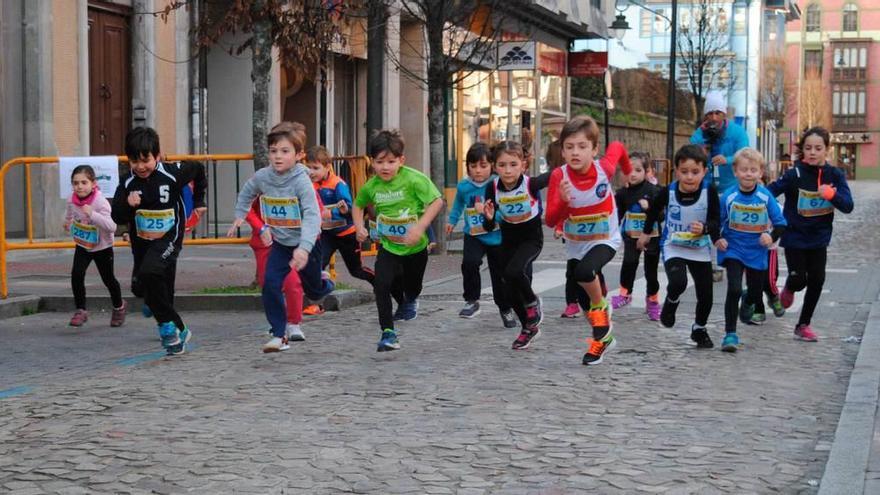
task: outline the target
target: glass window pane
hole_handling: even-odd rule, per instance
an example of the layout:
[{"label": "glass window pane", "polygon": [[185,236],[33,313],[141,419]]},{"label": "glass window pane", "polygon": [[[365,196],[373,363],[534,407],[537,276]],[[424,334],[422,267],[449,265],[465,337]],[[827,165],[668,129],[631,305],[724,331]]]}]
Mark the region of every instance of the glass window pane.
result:
[{"label": "glass window pane", "polygon": [[858,109],[857,114],[862,115],[866,114],[865,109],[865,92],[860,92],[858,95]]},{"label": "glass window pane", "polygon": [[849,114],[856,114],[857,104],[857,95],[855,92],[851,92],[850,95],[850,110]]},{"label": "glass window pane", "polygon": [[833,100],[832,111],[833,115],[839,115],[840,113],[840,93],[834,91],[833,96]]},{"label": "glass window pane", "polygon": [[841,110],[840,114],[844,115],[848,113],[848,93],[844,91],[841,95]]},{"label": "glass window pane", "polygon": [[866,68],[867,56],[867,48],[863,47],[858,51],[860,52],[859,67],[862,68]]}]

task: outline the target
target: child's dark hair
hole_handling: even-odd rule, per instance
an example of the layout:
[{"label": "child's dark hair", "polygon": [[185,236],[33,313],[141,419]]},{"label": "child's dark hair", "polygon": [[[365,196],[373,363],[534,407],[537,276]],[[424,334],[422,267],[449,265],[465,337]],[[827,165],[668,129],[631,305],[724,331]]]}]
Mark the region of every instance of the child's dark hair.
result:
[{"label": "child's dark hair", "polygon": [[286,139],[294,146],[294,150],[298,153],[304,150],[306,142],[306,129],[304,125],[298,122],[283,121],[273,126],[267,136],[267,142],[268,146],[274,145],[282,139]]},{"label": "child's dark hair", "polygon": [[480,142],[476,142],[470,146],[466,154],[466,163],[469,164],[476,163],[484,159],[491,162],[491,149],[486,143]]},{"label": "child's dark hair", "polygon": [[655,167],[650,157],[650,154],[646,152],[635,151],[629,154],[630,160],[639,160],[643,166],[644,169],[647,170]]},{"label": "child's dark hair", "polygon": [[126,134],[124,149],[126,155],[130,161],[138,161],[145,158],[151,153],[154,158],[158,158],[160,151],[160,142],[159,137],[155,130],[149,127],[135,127]]},{"label": "child's dark hair", "polygon": [[332,160],[330,155],[327,149],[323,146],[317,145],[318,146],[313,146],[308,149],[306,155],[306,161],[309,163],[319,163],[325,166],[330,165]]},{"label": "child's dark hair", "polygon": [[705,168],[707,167],[708,158],[702,146],[694,144],[688,144],[681,147],[674,155],[674,165],[676,168],[683,162],[689,159],[693,160]]},{"label": "child's dark hair", "polygon": [[816,135],[820,137],[823,141],[826,148],[830,146],[830,135],[829,131],[824,128],[820,126],[814,126],[804,131],[796,145],[798,149],[800,154],[802,154],[804,145],[806,138],[812,135]]},{"label": "child's dark hair", "polygon": [[512,141],[500,141],[492,148],[492,163],[496,162],[498,158],[501,154],[509,154],[517,157],[522,161],[526,160],[522,144]]},{"label": "child's dark hair", "polygon": [[96,182],[96,175],[94,169],[90,165],[86,164],[82,164],[75,167],[71,174],[71,182],[75,176],[79,174],[84,174],[92,182]]},{"label": "child's dark hair", "polygon": [[385,153],[389,153],[395,157],[403,156],[404,152],[405,144],[404,140],[397,129],[382,129],[374,132],[369,142],[368,149],[368,153],[371,158],[376,158]]},{"label": "child's dark hair", "polygon": [[583,132],[586,136],[588,140],[592,143],[594,148],[598,147],[599,132],[599,128],[595,121],[590,117],[586,116],[579,116],[572,119],[565,124],[560,134],[559,143],[563,146],[566,139],[578,133]]}]

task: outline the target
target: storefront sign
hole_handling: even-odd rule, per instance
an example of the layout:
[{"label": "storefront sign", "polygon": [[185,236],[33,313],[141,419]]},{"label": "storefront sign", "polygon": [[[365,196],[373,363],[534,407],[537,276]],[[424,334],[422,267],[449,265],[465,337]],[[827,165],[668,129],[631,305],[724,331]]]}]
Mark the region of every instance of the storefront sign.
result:
[{"label": "storefront sign", "polygon": [[608,52],[582,51],[584,52],[570,52],[568,55],[568,72],[570,77],[602,77],[608,65]]},{"label": "storefront sign", "polygon": [[507,41],[498,43],[498,70],[535,70],[537,62],[536,42],[532,41]]},{"label": "storefront sign", "polygon": [[545,74],[562,76],[566,76],[566,52],[560,51],[541,50],[539,57],[538,67],[541,72]]}]

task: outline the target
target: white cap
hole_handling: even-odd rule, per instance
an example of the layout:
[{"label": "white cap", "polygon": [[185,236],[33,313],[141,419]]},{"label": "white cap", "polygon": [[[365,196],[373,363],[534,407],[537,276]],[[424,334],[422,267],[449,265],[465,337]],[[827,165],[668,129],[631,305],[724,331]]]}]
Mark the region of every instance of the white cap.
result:
[{"label": "white cap", "polygon": [[706,95],[704,106],[704,115],[717,111],[726,114],[727,112],[727,107],[726,100],[720,92],[714,91],[709,91]]}]

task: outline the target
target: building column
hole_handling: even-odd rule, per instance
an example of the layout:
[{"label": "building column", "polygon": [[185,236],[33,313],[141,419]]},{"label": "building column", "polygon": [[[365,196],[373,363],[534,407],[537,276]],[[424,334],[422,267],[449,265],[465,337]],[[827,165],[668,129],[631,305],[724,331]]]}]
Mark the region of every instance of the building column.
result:
[{"label": "building column", "polygon": [[[155,60],[150,52],[155,53],[155,18],[151,15],[133,15],[131,23],[132,35],[132,55],[132,79],[131,84],[133,108],[132,112],[133,126],[144,126],[155,127],[155,94],[154,90],[155,72]],[[133,12],[155,12],[154,0],[132,0],[132,8]]]},{"label": "building column", "polygon": [[[399,71],[394,62],[385,56],[384,65],[384,88],[383,97],[384,101],[383,128],[400,128],[400,76]],[[392,53],[400,55],[400,42],[401,26],[399,9],[392,5],[388,10],[389,15],[386,20],[386,36],[387,50]]]}]

